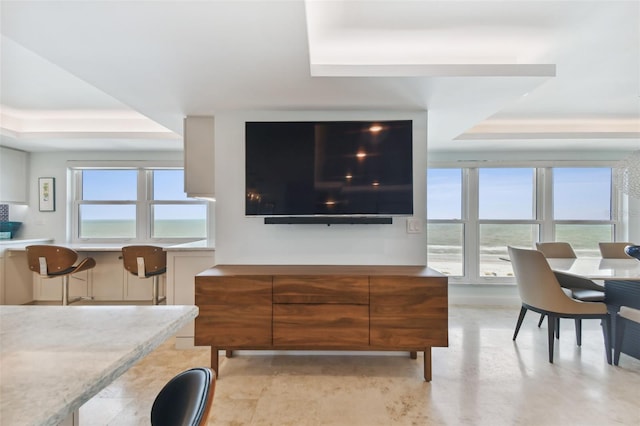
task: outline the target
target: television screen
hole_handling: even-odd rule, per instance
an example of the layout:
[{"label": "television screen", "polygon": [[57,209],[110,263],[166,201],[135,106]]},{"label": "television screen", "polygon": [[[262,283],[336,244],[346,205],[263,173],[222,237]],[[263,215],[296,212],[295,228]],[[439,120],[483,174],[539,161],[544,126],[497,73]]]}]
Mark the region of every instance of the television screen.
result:
[{"label": "television screen", "polygon": [[278,122],[246,122],[246,181],[246,215],[286,215],[295,216],[320,215],[413,215],[412,146],[412,120],[395,121],[332,121]]}]

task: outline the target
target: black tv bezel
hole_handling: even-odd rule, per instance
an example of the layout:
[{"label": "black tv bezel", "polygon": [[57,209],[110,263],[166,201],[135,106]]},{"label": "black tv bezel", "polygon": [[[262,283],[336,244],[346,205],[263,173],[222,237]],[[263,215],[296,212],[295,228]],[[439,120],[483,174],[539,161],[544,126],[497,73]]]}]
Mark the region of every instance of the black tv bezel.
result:
[{"label": "black tv bezel", "polygon": [[380,119],[316,120],[245,120],[244,125],[244,182],[245,197],[247,189],[247,172],[246,168],[247,158],[247,125],[254,123],[363,123],[369,124],[399,122],[406,122],[410,123],[411,137],[411,211],[406,213],[339,213],[331,214],[324,213],[302,214],[289,213],[275,214],[248,214],[245,199],[244,216],[250,218],[263,218],[265,224],[324,224],[328,225],[335,224],[392,224],[392,217],[411,217],[414,213],[415,196],[414,137],[414,120],[409,118]]}]

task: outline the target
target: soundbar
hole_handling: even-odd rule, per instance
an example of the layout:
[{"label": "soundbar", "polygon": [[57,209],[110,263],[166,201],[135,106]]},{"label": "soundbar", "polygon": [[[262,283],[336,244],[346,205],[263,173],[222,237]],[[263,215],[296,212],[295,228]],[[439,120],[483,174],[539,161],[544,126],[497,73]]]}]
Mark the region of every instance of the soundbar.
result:
[{"label": "soundbar", "polygon": [[392,217],[344,217],[338,216],[334,217],[310,216],[291,216],[279,217],[264,217],[264,224],[324,224],[328,225],[337,224],[392,224]]}]

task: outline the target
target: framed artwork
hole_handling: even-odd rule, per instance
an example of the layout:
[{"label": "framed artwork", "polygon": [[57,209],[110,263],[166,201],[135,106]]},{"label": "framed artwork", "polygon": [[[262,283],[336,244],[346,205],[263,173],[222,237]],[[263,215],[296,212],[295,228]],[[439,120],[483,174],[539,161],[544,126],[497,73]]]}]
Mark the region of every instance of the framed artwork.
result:
[{"label": "framed artwork", "polygon": [[55,178],[51,177],[42,177],[38,179],[39,185],[39,211],[44,212],[51,212],[55,211]]}]

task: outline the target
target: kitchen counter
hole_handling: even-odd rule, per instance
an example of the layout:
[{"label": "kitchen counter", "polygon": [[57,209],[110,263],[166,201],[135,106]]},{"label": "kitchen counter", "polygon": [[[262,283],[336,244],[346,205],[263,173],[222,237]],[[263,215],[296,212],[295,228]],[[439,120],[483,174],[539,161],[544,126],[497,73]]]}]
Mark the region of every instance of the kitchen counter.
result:
[{"label": "kitchen counter", "polygon": [[0,417],[3,425],[56,425],[65,420],[83,404],[185,325],[197,316],[199,308],[192,306],[0,306],[0,334],[2,338],[0,357],[2,368],[0,372]]},{"label": "kitchen counter", "polygon": [[17,248],[24,249],[27,245],[34,244],[51,244],[53,240],[52,239],[48,239],[42,238],[44,239],[0,239],[0,250],[10,248]]},{"label": "kitchen counter", "polygon": [[212,250],[216,250],[212,242],[208,240],[200,240],[197,241],[175,245],[165,247],[165,251],[198,251],[202,250],[205,251]]},{"label": "kitchen counter", "polygon": [[[30,244],[53,244],[69,248],[81,252],[110,252],[121,251],[123,246],[132,245],[153,245],[163,247],[165,251],[178,251],[183,250],[187,251],[200,250],[214,250],[214,247],[210,244],[208,240],[200,240],[192,242],[179,244],[167,243],[143,242],[119,243],[53,243],[51,239],[41,239],[39,240],[22,240],[22,243],[18,243],[6,248],[9,251],[24,251],[26,246]],[[18,240],[5,240],[8,241],[20,241]]]}]

